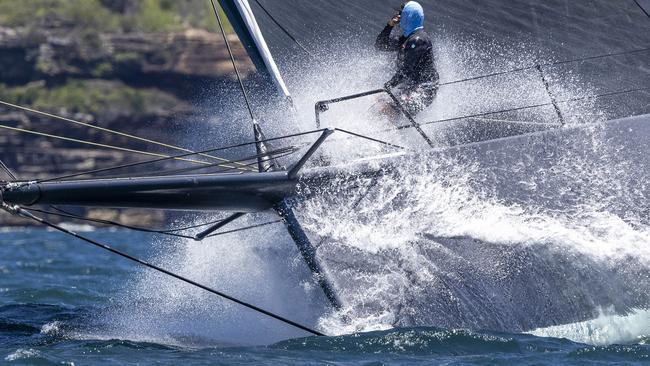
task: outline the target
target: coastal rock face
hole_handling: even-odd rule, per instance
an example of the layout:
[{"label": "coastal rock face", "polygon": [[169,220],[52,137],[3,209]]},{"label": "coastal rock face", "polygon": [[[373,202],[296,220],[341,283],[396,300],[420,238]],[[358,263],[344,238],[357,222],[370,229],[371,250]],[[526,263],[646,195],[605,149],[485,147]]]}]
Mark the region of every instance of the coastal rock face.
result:
[{"label": "coastal rock face", "polygon": [[[179,93],[190,93],[188,81],[203,82],[216,81],[233,77],[233,68],[222,37],[217,34],[198,29],[189,29],[179,33],[162,33],[156,34],[146,33],[106,34],[90,32],[75,32],[69,33],[59,30],[10,29],[0,27],[0,80],[5,83],[20,84],[37,80],[49,80],[56,81],[68,78],[90,78],[117,79],[132,83],[161,86],[171,89],[180,82],[180,88],[171,91]],[[238,67],[244,78],[255,71],[243,48],[236,37],[231,35],[229,38]]]},{"label": "coastal rock face", "polygon": [[[32,108],[101,127],[167,143],[182,145],[177,132],[191,126],[195,131],[208,130],[210,121],[206,116],[216,115],[209,103],[196,103],[205,98],[217,98],[221,90],[226,90],[235,84],[233,68],[222,35],[195,28],[156,32],[103,32],[67,23],[60,19],[51,19],[42,27],[0,27],[0,101]],[[57,176],[130,163],[147,158],[126,152],[85,145],[69,140],[63,140],[0,129],[0,159],[20,177],[32,179]],[[0,125],[132,149],[170,153],[174,151],[153,148],[145,143],[121,135],[111,134],[0,104]],[[123,211],[87,212],[96,216],[134,224],[155,224],[165,220],[165,214]],[[240,72],[246,79],[256,72],[254,67],[236,36],[230,34],[229,39]],[[3,214],[0,218],[2,224],[17,225],[26,223]],[[122,1],[127,12],[130,1]],[[0,171],[0,180],[9,178]],[[169,164],[160,169],[175,166]]]},{"label": "coastal rock face", "polygon": [[[0,28],[0,100],[30,107],[106,128],[149,138],[169,141],[174,139],[171,120],[182,120],[200,126],[205,121],[202,116],[211,112],[190,102],[207,86],[218,86],[232,82],[232,65],[225,46],[219,35],[201,30],[192,29],[176,34],[94,34],[86,36],[78,33],[66,34],[60,30],[52,31]],[[3,130],[0,134],[1,159],[29,177],[92,169],[112,163],[121,163],[129,159],[129,155],[121,152],[82,148],[76,143],[39,137],[21,135]],[[134,148],[142,147],[121,136],[103,133],[5,106],[0,106],[0,124],[78,139]],[[255,71],[238,40],[232,37],[235,55],[244,76]]]}]

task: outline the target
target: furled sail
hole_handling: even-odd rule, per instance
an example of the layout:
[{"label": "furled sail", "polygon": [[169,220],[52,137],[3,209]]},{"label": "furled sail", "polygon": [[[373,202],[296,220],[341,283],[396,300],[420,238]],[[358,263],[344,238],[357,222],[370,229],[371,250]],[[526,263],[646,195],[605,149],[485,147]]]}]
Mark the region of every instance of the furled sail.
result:
[{"label": "furled sail", "polygon": [[257,69],[267,80],[271,81],[279,93],[285,98],[290,99],[290,94],[274,60],[258,25],[248,0],[219,0],[220,5],[226,14],[235,31],[246,49]]}]

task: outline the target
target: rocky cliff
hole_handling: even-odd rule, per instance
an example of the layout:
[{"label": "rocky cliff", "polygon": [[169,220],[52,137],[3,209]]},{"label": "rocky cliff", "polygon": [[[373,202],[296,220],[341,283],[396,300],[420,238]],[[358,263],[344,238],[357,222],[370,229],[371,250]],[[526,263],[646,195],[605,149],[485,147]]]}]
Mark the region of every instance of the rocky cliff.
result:
[{"label": "rocky cliff", "polygon": [[[231,62],[220,34],[197,28],[189,27],[158,31],[125,30],[121,28],[117,31],[99,31],[54,17],[42,20],[44,26],[0,26],[0,100],[36,109],[127,133],[176,144],[175,132],[179,123],[189,124],[199,132],[207,122],[205,116],[213,113],[199,101],[206,97],[205,93],[215,93],[228,88],[234,82]],[[133,154],[0,129],[0,158],[21,177],[33,179],[90,170],[135,161]],[[5,106],[0,106],[0,125],[26,129],[82,140],[139,149],[151,149],[145,145],[121,136],[81,127]],[[124,222],[153,223],[163,220],[164,216],[138,213],[93,211],[93,216],[118,218]],[[237,37],[230,36],[238,66],[245,77],[256,73]],[[21,223],[0,215],[0,223]],[[1,172],[0,179],[7,179]],[[134,1],[122,1],[128,5]],[[128,8],[116,10],[128,12]]]}]

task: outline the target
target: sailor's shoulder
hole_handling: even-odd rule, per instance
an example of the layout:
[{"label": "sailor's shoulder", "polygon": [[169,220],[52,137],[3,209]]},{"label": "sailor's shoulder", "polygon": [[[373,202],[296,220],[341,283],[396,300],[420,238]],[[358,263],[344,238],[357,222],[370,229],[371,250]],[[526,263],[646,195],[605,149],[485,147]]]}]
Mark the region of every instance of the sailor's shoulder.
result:
[{"label": "sailor's shoulder", "polygon": [[405,48],[415,48],[419,46],[426,45],[430,45],[431,43],[429,36],[423,31],[418,31],[409,36],[406,40],[404,44]]}]

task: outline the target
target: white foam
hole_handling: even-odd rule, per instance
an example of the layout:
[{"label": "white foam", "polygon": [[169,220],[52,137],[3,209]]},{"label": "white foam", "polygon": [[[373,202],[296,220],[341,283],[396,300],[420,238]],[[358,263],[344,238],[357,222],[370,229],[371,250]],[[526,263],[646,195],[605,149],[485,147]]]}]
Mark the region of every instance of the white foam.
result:
[{"label": "white foam", "polygon": [[6,356],[4,360],[9,362],[24,359],[34,358],[40,356],[40,352],[36,350],[30,348],[28,349],[20,348]]},{"label": "white foam", "polygon": [[[322,296],[316,286],[304,284],[308,276],[283,225],[274,225],[235,235],[231,234],[198,242],[191,240],[158,243],[159,254],[153,260],[158,265],[225,293],[308,325],[314,325],[321,310],[314,308],[320,306]],[[161,343],[208,344],[253,344],[268,343],[305,334],[275,320],[264,317],[241,306],[227,301],[215,295],[160,274],[144,271],[133,282],[121,302],[122,309],[108,315],[106,320],[111,323],[110,334],[121,339],[157,341]],[[238,220],[237,225],[245,225],[270,218],[253,216]]]},{"label": "white foam", "polygon": [[63,324],[62,322],[58,321],[52,321],[54,322],[47,323],[41,327],[41,334],[53,336],[53,335],[57,335],[61,334],[62,330],[61,328]]},{"label": "white foam", "polygon": [[530,332],[530,334],[543,337],[565,338],[573,341],[595,345],[628,344],[633,344],[641,341],[650,336],[650,310],[643,310],[637,309],[624,316],[616,315],[612,309],[601,310],[600,314],[597,318],[592,320],[570,324],[537,329]]},{"label": "white foam", "polygon": [[[62,222],[64,223],[59,224],[59,226],[67,230],[69,230],[75,232],[94,232],[97,228],[93,226],[88,224],[81,224],[66,222]],[[47,230],[55,231],[57,231],[53,229],[49,229]]]}]

